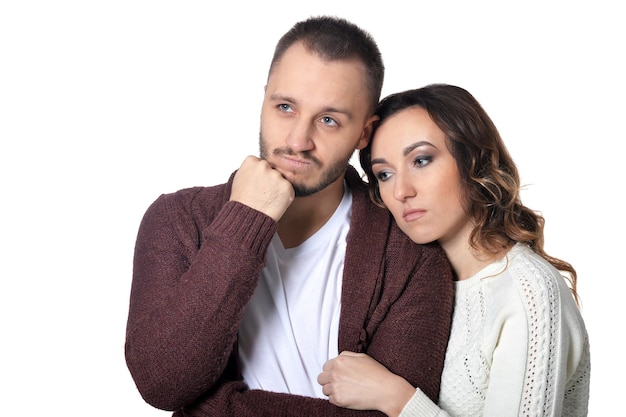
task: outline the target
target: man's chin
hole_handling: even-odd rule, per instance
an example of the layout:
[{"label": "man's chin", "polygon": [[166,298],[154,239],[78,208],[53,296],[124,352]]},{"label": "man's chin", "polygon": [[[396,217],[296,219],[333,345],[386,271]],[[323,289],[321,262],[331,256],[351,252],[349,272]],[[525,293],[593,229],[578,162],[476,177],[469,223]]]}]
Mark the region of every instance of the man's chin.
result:
[{"label": "man's chin", "polygon": [[290,181],[294,190],[294,193],[295,197],[306,197],[311,195],[318,191],[317,189],[314,189],[300,182],[296,182]]},{"label": "man's chin", "polygon": [[305,197],[310,196],[318,192],[323,188],[318,184],[313,186],[306,184],[301,183],[303,182],[295,182],[290,180],[293,188],[295,197]]}]

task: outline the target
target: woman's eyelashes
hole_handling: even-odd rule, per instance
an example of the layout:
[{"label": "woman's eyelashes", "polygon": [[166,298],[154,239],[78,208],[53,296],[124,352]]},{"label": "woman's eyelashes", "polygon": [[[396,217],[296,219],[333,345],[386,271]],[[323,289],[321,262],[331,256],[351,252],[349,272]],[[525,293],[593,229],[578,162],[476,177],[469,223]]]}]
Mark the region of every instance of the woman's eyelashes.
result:
[{"label": "woman's eyelashes", "polygon": [[[417,168],[423,168],[430,164],[433,160],[433,155],[426,154],[422,154],[416,156],[412,158],[412,167]],[[373,169],[374,176],[378,181],[383,182],[387,181],[393,174],[393,170],[391,169],[381,168],[383,169]]]},{"label": "woman's eyelashes", "polygon": [[432,155],[419,155],[413,158],[413,166],[418,167],[418,168],[423,167],[427,165],[432,161],[433,157]]},{"label": "woman's eyelashes", "polygon": [[377,172],[374,172],[376,177],[378,181],[383,182],[384,182],[391,176],[391,172],[387,170],[381,170]]}]

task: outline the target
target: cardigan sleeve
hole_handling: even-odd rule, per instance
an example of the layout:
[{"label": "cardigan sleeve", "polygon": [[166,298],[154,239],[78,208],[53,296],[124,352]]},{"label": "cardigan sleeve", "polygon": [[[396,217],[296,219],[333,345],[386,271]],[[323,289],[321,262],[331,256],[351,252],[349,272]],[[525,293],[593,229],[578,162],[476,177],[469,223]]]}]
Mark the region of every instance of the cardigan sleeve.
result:
[{"label": "cardigan sleeve", "polygon": [[200,417],[223,416],[288,417],[384,417],[385,415],[378,411],[365,411],[353,410],[336,406],[325,399],[315,398],[291,394],[248,389],[243,381],[222,381],[211,393],[196,403],[174,414],[174,417]]},{"label": "cardigan sleeve", "polygon": [[[385,261],[385,281],[364,331],[350,342],[355,351],[359,344],[363,342],[363,350],[382,363],[394,372],[405,377],[417,386],[423,386],[430,394],[424,398],[429,401],[436,401],[438,393],[450,326],[454,298],[451,270],[447,261],[437,245],[420,248],[398,236],[399,240],[392,239],[389,243],[389,252]],[[333,406],[328,400],[257,390],[248,390],[241,381],[222,382],[213,392],[191,407],[186,407],[181,416],[207,417],[212,415],[301,417],[305,409],[307,416],[333,417],[384,416],[379,411],[359,411]],[[347,307],[343,320],[352,313],[357,314],[353,307]],[[351,282],[358,282],[358,277],[353,277],[346,282],[352,289]]]},{"label": "cardigan sleeve", "polygon": [[[454,303],[454,291],[452,273],[448,261],[439,245],[420,246],[408,241],[405,247],[392,239],[390,244],[395,250],[387,261],[387,281],[403,282],[388,302],[388,307],[375,312],[368,326],[368,332],[371,336],[370,344],[365,352],[392,372],[403,377],[412,385],[419,388],[434,402],[438,401],[442,374],[451,325]],[[405,273],[400,265],[406,265],[411,258],[411,253],[419,254]],[[394,274],[406,275],[403,281],[398,279]],[[388,290],[382,294],[384,298],[388,296]],[[387,303],[380,303],[381,308]]]},{"label": "cardigan sleeve", "polygon": [[[164,410],[177,410],[174,416],[242,415],[300,417],[304,409],[309,416],[383,416],[379,411],[355,411],[334,406],[326,400],[258,390],[249,390],[236,370],[237,333],[243,312],[257,284],[266,249],[277,228],[276,222],[256,211],[237,203],[228,202],[214,210],[206,224],[198,220],[198,213],[192,213],[192,206],[171,195],[160,197],[148,210],[140,226],[136,245],[125,351],[128,368],[142,396],[149,404]],[[346,255],[346,263],[364,265],[365,276],[352,270],[345,275],[343,294],[357,298],[342,300],[342,324],[351,331],[340,330],[340,344],[343,348],[367,353],[416,385],[424,388],[434,400],[437,396],[450,323],[453,292],[450,268],[439,247],[422,251],[395,228],[390,233],[387,222],[378,227],[379,217],[360,219],[369,227],[357,227],[362,235],[351,237],[359,244],[351,244]],[[383,229],[383,237],[375,242],[379,252],[371,253],[372,231],[376,228]],[[362,258],[355,258],[353,254],[362,252]],[[365,280],[369,289],[362,290]]]},{"label": "cardigan sleeve", "polygon": [[217,212],[209,225],[201,229],[191,213],[191,205],[182,203],[179,195],[162,195],[147,210],[140,225],[135,249],[129,311],[126,334],[125,353],[127,365],[139,391],[146,402],[160,409],[175,410],[193,402],[214,385],[225,369],[237,337],[238,327],[245,306],[254,291],[264,260],[264,252],[277,228],[275,221],[261,213],[235,202],[228,202]]}]

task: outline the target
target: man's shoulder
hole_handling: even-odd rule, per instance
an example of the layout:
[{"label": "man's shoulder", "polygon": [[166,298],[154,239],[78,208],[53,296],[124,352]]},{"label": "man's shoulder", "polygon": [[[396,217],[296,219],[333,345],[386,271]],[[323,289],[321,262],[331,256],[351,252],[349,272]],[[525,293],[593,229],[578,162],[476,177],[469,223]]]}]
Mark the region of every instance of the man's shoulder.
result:
[{"label": "man's shoulder", "polygon": [[367,191],[368,184],[363,178],[363,177],[357,170],[354,166],[348,164],[345,174],[345,178],[346,182],[351,189],[356,189],[360,191]]},{"label": "man's shoulder", "polygon": [[173,198],[184,199],[200,199],[213,197],[217,194],[224,193],[227,188],[230,193],[230,188],[229,183],[224,183],[220,184],[206,186],[192,186],[185,188],[183,188],[171,193]]},{"label": "man's shoulder", "polygon": [[191,212],[198,210],[204,211],[218,208],[224,205],[229,199],[231,187],[229,182],[210,186],[192,186],[161,194],[153,204],[164,207],[168,207],[175,210],[181,210]]}]

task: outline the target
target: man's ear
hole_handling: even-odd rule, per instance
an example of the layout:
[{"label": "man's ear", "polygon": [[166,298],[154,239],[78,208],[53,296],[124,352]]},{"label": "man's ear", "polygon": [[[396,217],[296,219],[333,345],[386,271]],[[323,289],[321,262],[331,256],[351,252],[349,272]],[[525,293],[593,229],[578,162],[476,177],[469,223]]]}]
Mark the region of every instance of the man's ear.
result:
[{"label": "man's ear", "polygon": [[373,124],[380,119],[378,115],[372,115],[368,120],[365,125],[358,143],[356,147],[358,150],[365,148],[371,139],[372,134],[373,130]]}]

